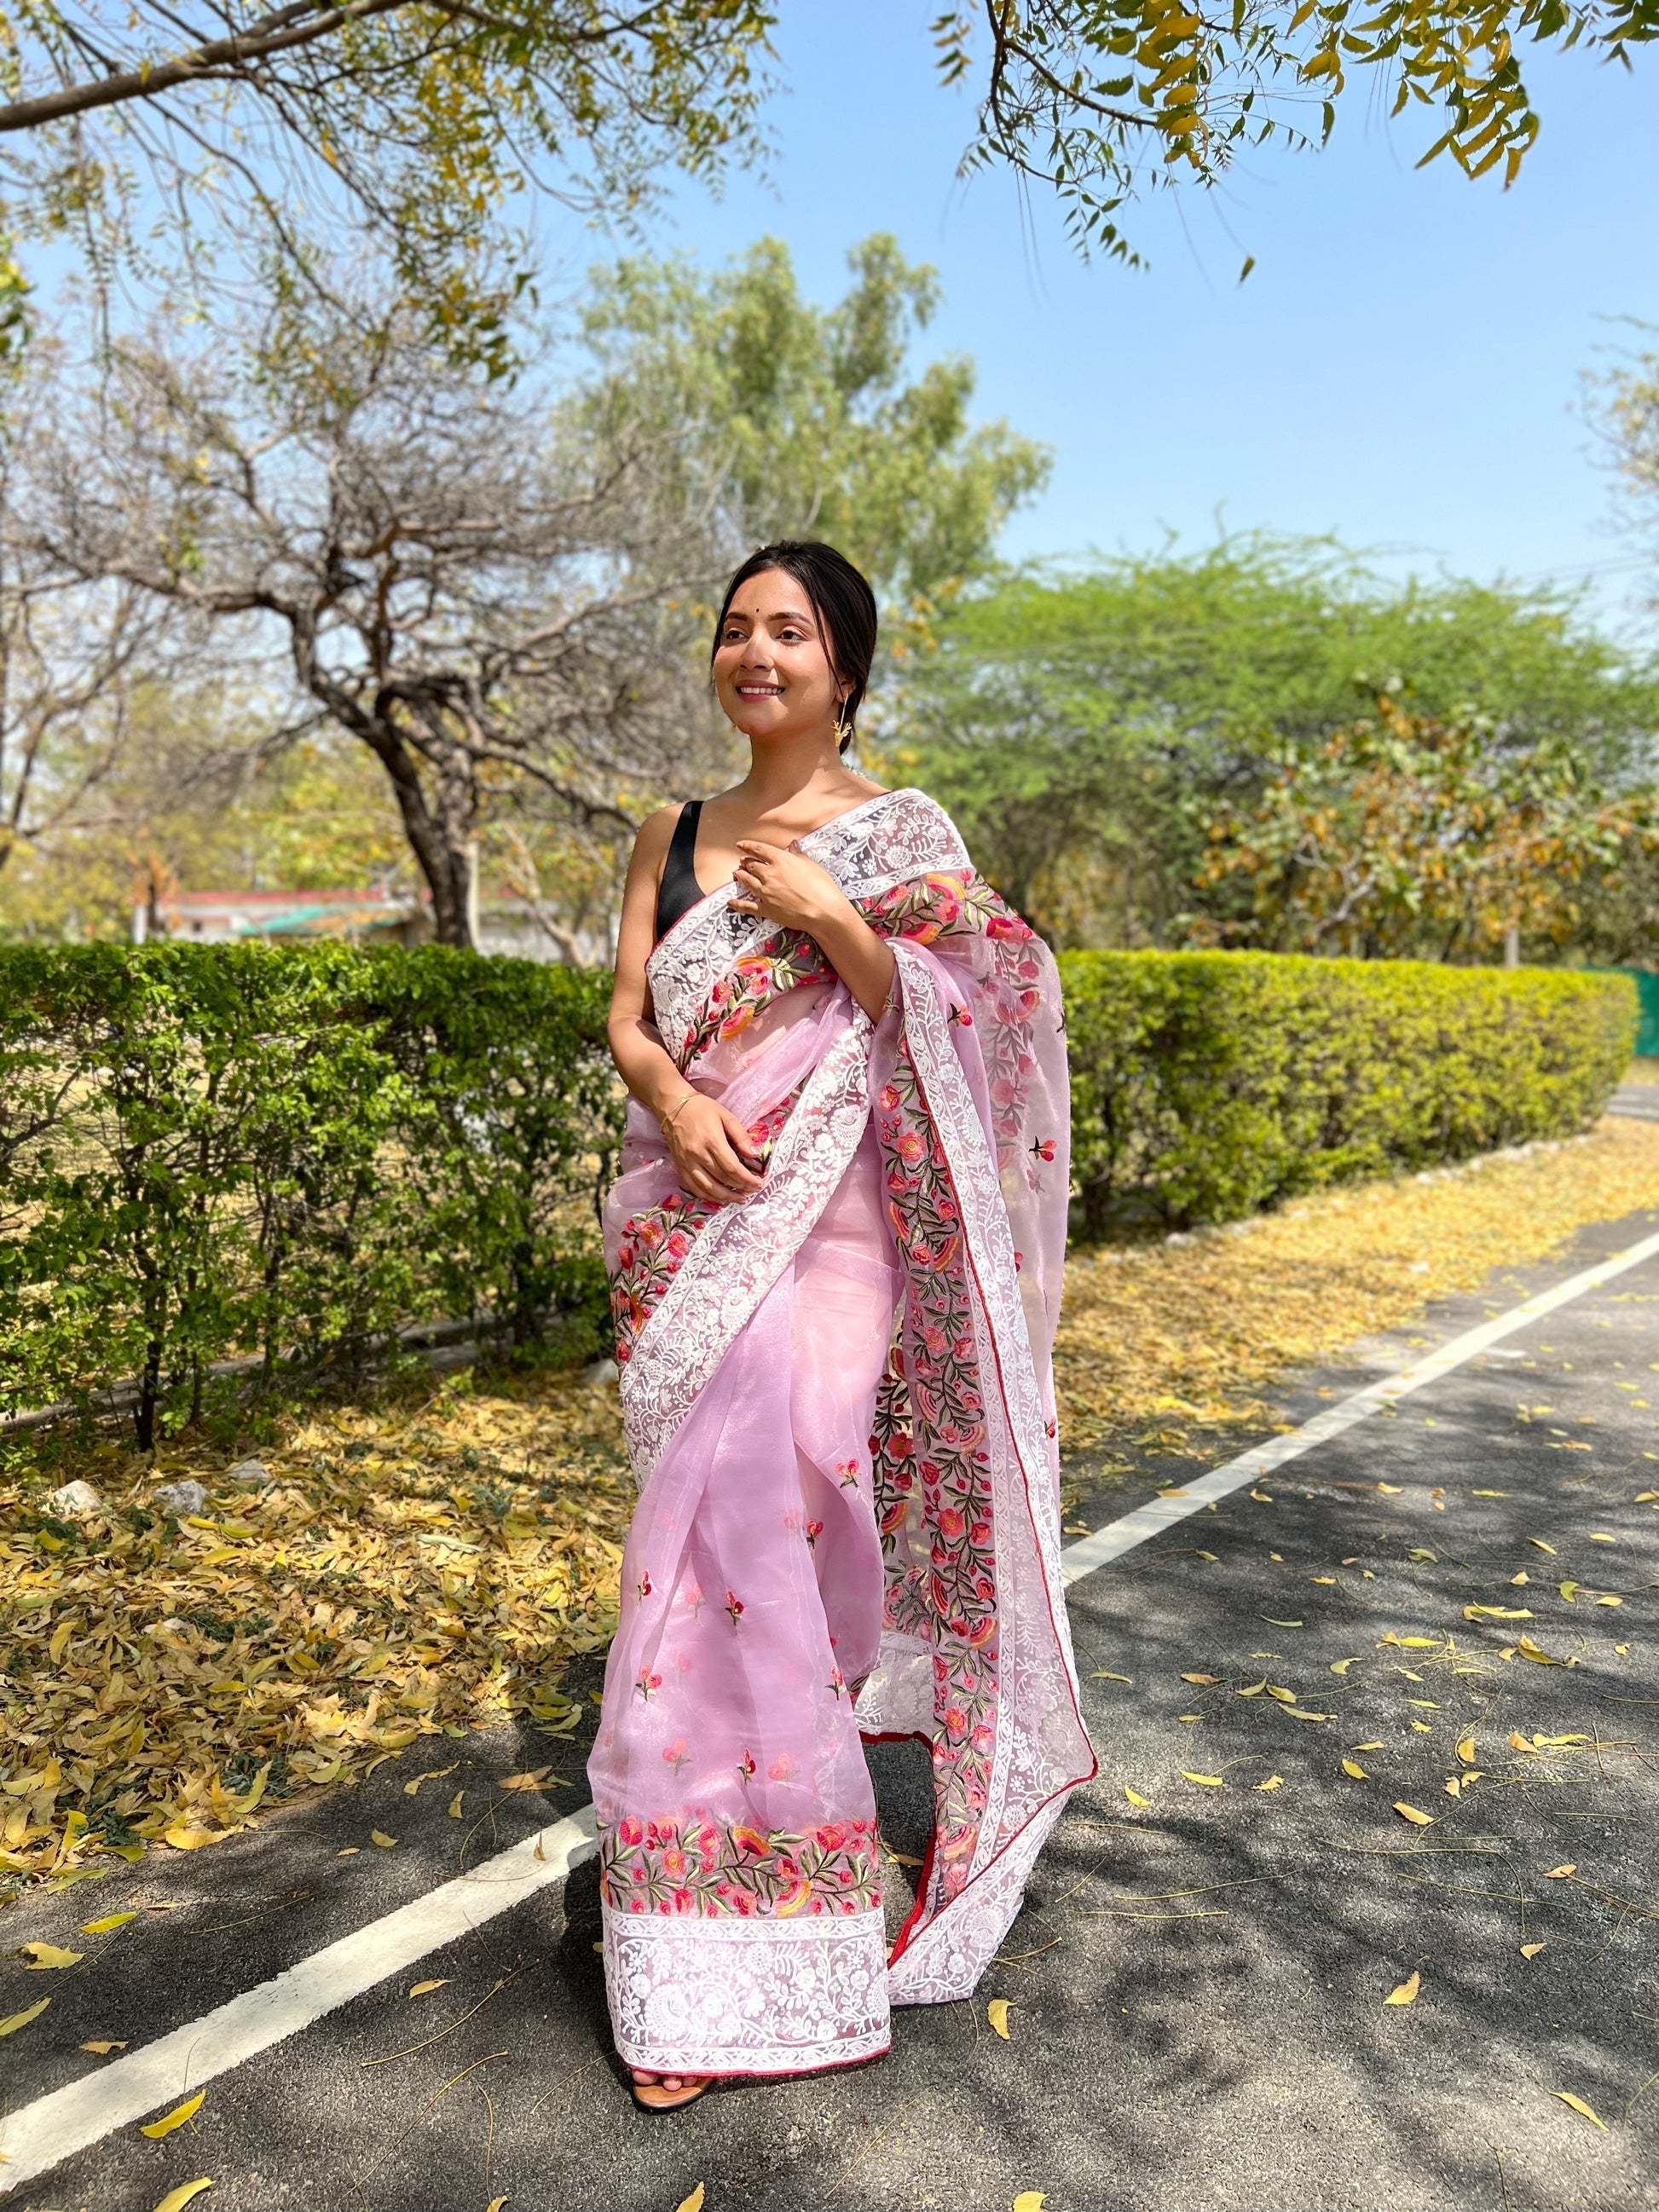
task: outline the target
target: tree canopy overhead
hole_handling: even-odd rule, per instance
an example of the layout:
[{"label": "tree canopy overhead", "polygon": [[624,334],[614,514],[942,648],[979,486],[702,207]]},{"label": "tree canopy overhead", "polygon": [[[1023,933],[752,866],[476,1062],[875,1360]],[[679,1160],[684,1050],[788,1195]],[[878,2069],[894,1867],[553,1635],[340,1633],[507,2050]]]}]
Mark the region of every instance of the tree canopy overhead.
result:
[{"label": "tree canopy overhead", "polygon": [[1343,98],[1389,97],[1394,115],[1420,110],[1429,140],[1422,161],[1443,154],[1472,178],[1501,167],[1505,185],[1514,180],[1541,124],[1522,70],[1523,49],[1579,47],[1601,59],[1627,63],[1631,47],[1659,38],[1659,0],[1241,0],[1206,15],[1182,0],[975,0],[945,9],[933,26],[946,80],[983,88],[977,133],[963,165],[969,169],[1002,164],[1057,191],[1078,243],[1134,258],[1121,210],[1162,185],[1217,182],[1237,153],[1275,143],[1307,149],[1328,139]]},{"label": "tree canopy overhead", "polygon": [[[77,238],[98,268],[120,255],[158,276],[216,237],[280,264],[291,282],[317,281],[319,242],[344,220],[376,239],[451,344],[504,362],[501,320],[531,263],[503,217],[540,190],[611,218],[637,206],[666,166],[708,178],[763,152],[778,0],[0,0],[0,230]],[[1526,50],[1572,47],[1616,62],[1659,34],[1659,0],[1242,0],[1207,17],[1179,0],[981,0],[948,7],[933,21],[940,78],[980,95],[963,173],[1002,166],[1056,192],[1079,246],[1134,258],[1127,209],[1161,185],[1215,183],[1239,152],[1273,143],[1310,148],[1329,137],[1341,100],[1384,92],[1396,112],[1423,110],[1427,159],[1443,153],[1474,177],[1498,167],[1512,180],[1540,125],[1522,65]]]}]

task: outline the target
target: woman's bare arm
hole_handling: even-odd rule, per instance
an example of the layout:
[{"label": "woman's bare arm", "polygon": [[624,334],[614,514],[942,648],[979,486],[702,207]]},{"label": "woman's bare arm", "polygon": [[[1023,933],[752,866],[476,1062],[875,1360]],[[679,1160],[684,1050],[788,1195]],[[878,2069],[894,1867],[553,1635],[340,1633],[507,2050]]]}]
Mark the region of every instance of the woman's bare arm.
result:
[{"label": "woman's bare arm", "polygon": [[669,806],[651,816],[638,835],[625,883],[608,1034],[612,1055],[631,1095],[661,1120],[665,1140],[685,1187],[700,1198],[720,1203],[744,1196],[761,1187],[761,1155],[743,1124],[717,1103],[694,1091],[664,1046],[653,1020],[645,970],[654,941],[657,892],[679,809]]}]

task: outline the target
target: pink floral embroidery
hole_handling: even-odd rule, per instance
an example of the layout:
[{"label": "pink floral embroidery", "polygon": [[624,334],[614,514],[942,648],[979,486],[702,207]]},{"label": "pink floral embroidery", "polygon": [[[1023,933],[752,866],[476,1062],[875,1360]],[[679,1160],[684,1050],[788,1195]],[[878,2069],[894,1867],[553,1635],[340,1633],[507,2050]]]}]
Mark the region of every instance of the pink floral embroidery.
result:
[{"label": "pink floral embroidery", "polygon": [[742,1826],[723,1827],[692,1818],[623,1820],[600,1836],[601,1894],[612,1909],[668,1914],[692,1911],[705,1917],[847,1913],[869,1909],[880,1902],[874,1821],[864,1820],[836,1822],[800,1832],[764,1832]]},{"label": "pink floral embroidery", "polygon": [[745,1609],[744,1603],[729,1589],[726,1594],[725,1608],[730,1617],[734,1628],[738,1626]]}]

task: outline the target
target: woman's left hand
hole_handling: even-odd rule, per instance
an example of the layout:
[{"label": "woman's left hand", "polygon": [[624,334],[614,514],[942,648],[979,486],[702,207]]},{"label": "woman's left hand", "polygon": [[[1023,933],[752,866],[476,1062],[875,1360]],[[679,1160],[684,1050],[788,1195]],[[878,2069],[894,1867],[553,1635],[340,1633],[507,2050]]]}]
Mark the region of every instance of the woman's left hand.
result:
[{"label": "woman's left hand", "polygon": [[833,876],[817,862],[795,850],[751,839],[738,840],[741,859],[733,878],[739,895],[731,902],[731,910],[775,921],[811,934],[823,924],[852,912],[848,900]]}]

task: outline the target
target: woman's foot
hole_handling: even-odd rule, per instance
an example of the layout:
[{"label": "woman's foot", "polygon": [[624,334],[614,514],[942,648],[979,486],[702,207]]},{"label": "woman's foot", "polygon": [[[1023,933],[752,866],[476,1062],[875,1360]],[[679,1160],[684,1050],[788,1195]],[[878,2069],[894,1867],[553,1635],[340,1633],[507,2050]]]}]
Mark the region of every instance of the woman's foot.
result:
[{"label": "woman's foot", "polygon": [[692,2102],[710,2087],[713,2077],[653,2074],[630,2069],[635,2100],[644,2109],[654,2112],[673,2110]]}]

